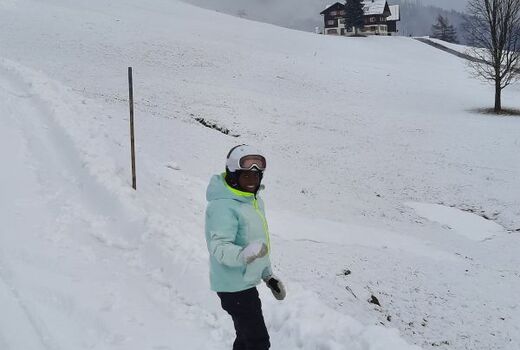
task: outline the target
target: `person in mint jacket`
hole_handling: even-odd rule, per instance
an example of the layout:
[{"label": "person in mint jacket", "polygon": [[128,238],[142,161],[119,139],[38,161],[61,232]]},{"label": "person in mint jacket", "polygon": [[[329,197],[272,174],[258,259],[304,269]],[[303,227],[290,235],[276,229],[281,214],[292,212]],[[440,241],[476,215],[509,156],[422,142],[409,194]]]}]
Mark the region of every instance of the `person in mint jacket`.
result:
[{"label": "person in mint jacket", "polygon": [[256,286],[263,280],[272,292],[276,299],[281,300],[285,299],[285,288],[281,281],[273,275],[269,257],[271,249],[268,227],[265,215],[263,201],[258,195],[266,165],[266,158],[252,146],[240,145],[231,149],[227,157],[225,173],[212,177],[206,193],[208,204],[206,211],[205,233],[210,259],[210,285],[220,298],[222,307],[232,318],[236,333],[233,350],[265,350],[270,348],[270,339],[265,324],[258,292]]}]

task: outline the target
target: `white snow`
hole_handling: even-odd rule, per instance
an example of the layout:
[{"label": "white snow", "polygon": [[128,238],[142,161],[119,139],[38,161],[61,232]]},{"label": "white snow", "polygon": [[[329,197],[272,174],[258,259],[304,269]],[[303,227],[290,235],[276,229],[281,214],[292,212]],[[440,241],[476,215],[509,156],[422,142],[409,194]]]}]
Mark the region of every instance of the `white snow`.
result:
[{"label": "white snow", "polygon": [[364,0],[363,3],[365,10],[365,14],[368,15],[372,15],[383,14],[385,8],[386,2],[386,0]]},{"label": "white snow", "polygon": [[497,235],[506,233],[504,228],[496,223],[488,220],[472,213],[464,212],[459,209],[436,204],[420,203],[406,203],[416,211],[418,215],[427,219],[438,223],[447,229],[473,240],[483,240],[491,238]]},{"label": "white snow", "polygon": [[387,16],[387,21],[399,21],[400,19],[400,5],[389,5],[389,7],[391,14],[388,18]]},{"label": "white snow", "polygon": [[[520,345],[520,317],[517,296],[520,292],[519,250],[520,206],[520,118],[483,116],[472,111],[493,103],[493,89],[470,78],[462,60],[409,38],[334,38],[289,30],[206,11],[172,0],[126,0],[75,2],[62,0],[0,0],[0,159],[2,163],[0,174],[0,349],[230,349],[234,334],[232,323],[209,288],[204,228],[205,188],[211,175],[222,171],[227,150],[236,143],[250,143],[264,150],[269,160],[264,197],[271,230],[274,268],[287,285],[288,299],[278,303],[262,285],[259,289],[274,349],[412,349],[417,347],[447,349],[518,349]],[[133,65],[135,82],[138,191],[130,189],[126,68]],[[193,117],[211,120],[241,136],[235,138],[202,126]],[[520,109],[518,84],[504,91],[504,105]],[[374,294],[382,306],[366,302]]]},{"label": "white snow", "polygon": [[416,239],[416,238],[379,228],[374,228],[367,225],[362,226],[331,221],[318,218],[311,219],[299,216],[289,211],[279,211],[271,214],[270,221],[274,232],[283,231],[283,238],[298,241],[305,241],[337,245],[345,245],[365,247],[375,249],[388,249],[392,250],[396,253],[402,252],[408,254],[422,256],[426,256],[434,260],[452,260],[456,259],[452,255],[440,250],[431,247],[431,242]]}]

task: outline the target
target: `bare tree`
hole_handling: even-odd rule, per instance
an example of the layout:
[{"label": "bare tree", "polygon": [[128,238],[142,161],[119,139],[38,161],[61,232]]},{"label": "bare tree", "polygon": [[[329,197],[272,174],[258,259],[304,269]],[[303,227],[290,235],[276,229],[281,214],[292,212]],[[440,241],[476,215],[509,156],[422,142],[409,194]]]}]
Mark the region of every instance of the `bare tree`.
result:
[{"label": "bare tree", "polygon": [[502,90],[519,78],[520,69],[520,0],[469,0],[468,7],[468,15],[465,27],[468,41],[473,47],[469,53],[477,59],[469,63],[475,76],[495,84],[495,101],[494,112],[498,113],[502,110],[501,97]]}]

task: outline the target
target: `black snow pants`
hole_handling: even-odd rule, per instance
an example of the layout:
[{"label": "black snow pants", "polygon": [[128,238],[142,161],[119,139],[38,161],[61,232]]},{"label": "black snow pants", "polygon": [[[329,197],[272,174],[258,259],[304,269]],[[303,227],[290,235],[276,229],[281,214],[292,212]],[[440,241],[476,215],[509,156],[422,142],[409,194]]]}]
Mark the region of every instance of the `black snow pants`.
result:
[{"label": "black snow pants", "polygon": [[236,338],[233,345],[233,350],[266,350],[270,348],[270,339],[265,324],[263,316],[258,292],[256,288],[253,288],[238,292],[219,292],[217,293],[221,300],[222,308],[229,313],[233,321],[236,333]]}]

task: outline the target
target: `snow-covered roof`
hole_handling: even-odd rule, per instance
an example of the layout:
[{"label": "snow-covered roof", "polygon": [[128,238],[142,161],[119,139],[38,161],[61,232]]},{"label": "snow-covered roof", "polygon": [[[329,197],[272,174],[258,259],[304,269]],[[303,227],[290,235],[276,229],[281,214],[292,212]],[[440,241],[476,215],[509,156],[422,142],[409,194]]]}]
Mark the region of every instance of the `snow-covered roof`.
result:
[{"label": "snow-covered roof", "polygon": [[[380,15],[384,14],[385,9],[387,5],[387,0],[364,0],[362,1],[364,13],[365,16],[374,15]],[[344,7],[344,3],[337,2],[331,5],[327,5],[325,9],[320,14],[325,14],[331,7],[339,5],[340,7]],[[391,6],[397,9],[397,16],[399,16],[399,5]]]},{"label": "snow-covered roof", "polygon": [[387,2],[386,0],[364,0],[363,2],[365,15],[379,15],[384,13],[385,7],[385,6]]},{"label": "snow-covered roof", "polygon": [[391,14],[388,18],[387,16],[387,21],[400,21],[400,6],[398,5],[391,5],[389,6]]},{"label": "snow-covered roof", "polygon": [[343,4],[339,2],[336,2],[332,4],[327,4],[325,8],[321,13],[322,14],[323,14],[332,7],[337,5],[339,4],[340,6],[344,6]]}]

